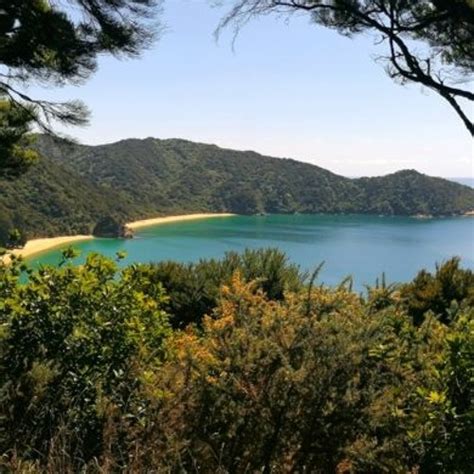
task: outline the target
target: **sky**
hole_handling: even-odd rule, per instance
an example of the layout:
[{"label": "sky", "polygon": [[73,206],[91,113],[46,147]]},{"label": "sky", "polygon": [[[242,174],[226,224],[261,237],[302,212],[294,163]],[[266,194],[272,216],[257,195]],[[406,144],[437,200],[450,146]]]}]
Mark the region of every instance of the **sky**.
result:
[{"label": "sky", "polygon": [[161,18],[166,30],[159,41],[138,59],[122,61],[109,57],[100,58],[98,72],[83,85],[58,89],[30,88],[29,92],[46,99],[62,100],[81,99],[92,111],[89,127],[68,129],[67,133],[85,144],[104,144],[132,137],[180,138],[242,150],[251,150],[277,157],[287,157],[309,162],[347,176],[374,176],[408,168],[432,175],[448,177],[474,177],[472,139],[452,109],[438,96],[415,85],[402,87],[391,80],[375,58],[380,50],[374,44],[374,38],[363,36],[350,39],[311,23],[306,15],[293,16],[290,21],[274,16],[263,17],[248,24],[240,33],[232,47],[232,30],[227,30],[217,42],[213,34],[226,9],[211,7],[209,0],[166,0]]}]

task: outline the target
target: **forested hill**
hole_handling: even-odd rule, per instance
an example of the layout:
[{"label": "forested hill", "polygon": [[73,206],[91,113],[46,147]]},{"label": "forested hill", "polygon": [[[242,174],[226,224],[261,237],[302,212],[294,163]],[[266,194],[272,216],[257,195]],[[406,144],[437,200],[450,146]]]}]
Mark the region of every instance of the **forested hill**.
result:
[{"label": "forested hill", "polygon": [[432,178],[411,170],[402,171],[385,177],[350,179],[332,173],[319,167],[289,159],[280,159],[263,156],[251,151],[237,151],[182,140],[130,139],[107,145],[91,146],[62,143],[40,135],[36,144],[43,157],[40,162],[19,179],[11,181],[0,180],[0,232],[16,227],[25,230],[29,237],[88,232],[101,216],[110,215],[126,221],[158,215],[205,211],[213,212],[256,213],[357,213],[411,215],[421,214],[440,215],[461,214],[474,208],[474,189],[439,178]]}]

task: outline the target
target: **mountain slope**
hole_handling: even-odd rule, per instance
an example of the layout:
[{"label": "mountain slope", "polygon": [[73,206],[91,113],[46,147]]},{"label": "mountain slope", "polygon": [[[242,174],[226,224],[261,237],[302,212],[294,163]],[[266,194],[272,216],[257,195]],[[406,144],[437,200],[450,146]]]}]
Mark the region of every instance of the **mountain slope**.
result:
[{"label": "mountain slope", "polygon": [[[347,199],[357,191],[351,181],[318,167],[292,160],[282,160],[266,157],[253,152],[242,152],[222,149],[214,145],[198,144],[182,140],[131,139],[112,144],[96,147],[65,147],[62,157],[67,155],[67,165],[82,176],[103,187],[112,188],[125,194],[129,200],[152,205],[157,210],[163,212],[178,210],[232,210],[236,212],[322,212],[336,209],[339,200],[343,211]],[[50,147],[42,147],[43,154],[50,154]],[[64,162],[59,153],[55,155],[57,162]]]},{"label": "mountain slope", "polygon": [[366,213],[404,215],[423,214],[430,215],[453,215],[468,211],[473,209],[472,200],[473,191],[470,187],[462,185],[443,179],[424,175],[413,170],[404,170],[386,176],[369,178],[360,178],[354,182],[364,190],[364,198],[367,204]]},{"label": "mountain slope", "polygon": [[37,146],[43,157],[42,162],[17,181],[0,181],[0,230],[15,227],[24,228],[30,237],[89,231],[99,218],[105,215],[112,215],[124,220],[131,220],[159,215],[201,211],[247,213],[267,212],[272,213],[361,213],[410,215],[419,214],[444,215],[459,214],[474,209],[474,189],[439,178],[432,178],[410,170],[375,178],[348,179],[313,165],[288,159],[279,159],[263,156],[251,151],[241,152],[183,140],[129,139],[108,145],[88,146],[58,142],[40,135]]},{"label": "mountain slope", "polygon": [[0,239],[10,227],[15,227],[26,230],[29,235],[37,236],[49,236],[66,231],[72,234],[78,234],[90,231],[90,224],[109,212],[112,207],[115,213],[124,218],[129,215],[130,207],[120,200],[115,193],[97,186],[93,183],[84,179],[76,173],[56,163],[44,155],[39,164],[22,177],[11,181],[0,179]]}]

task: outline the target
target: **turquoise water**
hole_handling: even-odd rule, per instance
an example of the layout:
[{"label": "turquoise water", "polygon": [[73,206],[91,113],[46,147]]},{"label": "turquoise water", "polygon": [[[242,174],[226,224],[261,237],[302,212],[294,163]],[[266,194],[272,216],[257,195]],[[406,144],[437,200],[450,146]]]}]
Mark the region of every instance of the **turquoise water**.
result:
[{"label": "turquoise water", "polygon": [[[220,257],[228,250],[242,251],[247,248],[278,247],[304,269],[311,270],[322,261],[326,262],[320,279],[329,284],[335,284],[348,274],[353,275],[356,288],[362,288],[365,283],[373,283],[384,271],[389,282],[409,280],[422,268],[434,269],[434,264],[455,255],[461,256],[464,266],[474,268],[474,218],[419,219],[398,217],[304,215],[274,215],[270,216],[240,216],[208,219],[160,225],[139,230],[133,240],[97,239],[74,244],[83,254],[76,262],[83,262],[84,255],[93,250],[112,257],[119,251],[127,251],[127,256],[123,263],[159,261],[168,259],[186,262],[213,257]],[[34,266],[44,263],[57,264],[60,258],[60,250],[55,250],[30,259]]]}]

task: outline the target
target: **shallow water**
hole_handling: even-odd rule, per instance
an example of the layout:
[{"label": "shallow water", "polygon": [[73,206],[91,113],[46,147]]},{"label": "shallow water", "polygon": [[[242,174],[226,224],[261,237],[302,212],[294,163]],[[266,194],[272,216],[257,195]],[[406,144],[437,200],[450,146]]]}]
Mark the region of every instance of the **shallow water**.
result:
[{"label": "shallow water", "polygon": [[[79,264],[88,252],[98,252],[113,257],[119,250],[128,252],[123,264],[165,260],[196,261],[202,258],[219,257],[229,250],[241,251],[247,248],[277,247],[286,252],[290,259],[306,270],[314,269],[322,260],[326,263],[319,279],[328,284],[336,284],[349,274],[354,277],[356,288],[361,289],[365,283],[371,284],[384,272],[389,282],[410,280],[421,268],[433,269],[436,263],[456,255],[461,257],[464,266],[474,268],[474,218],[464,217],[433,219],[420,219],[400,217],[321,215],[273,215],[269,216],[236,216],[165,224],[140,229],[133,240],[97,239],[77,243],[72,246],[82,251],[82,256],[76,260]],[[29,259],[33,265],[59,263],[61,250],[56,249]]]}]

